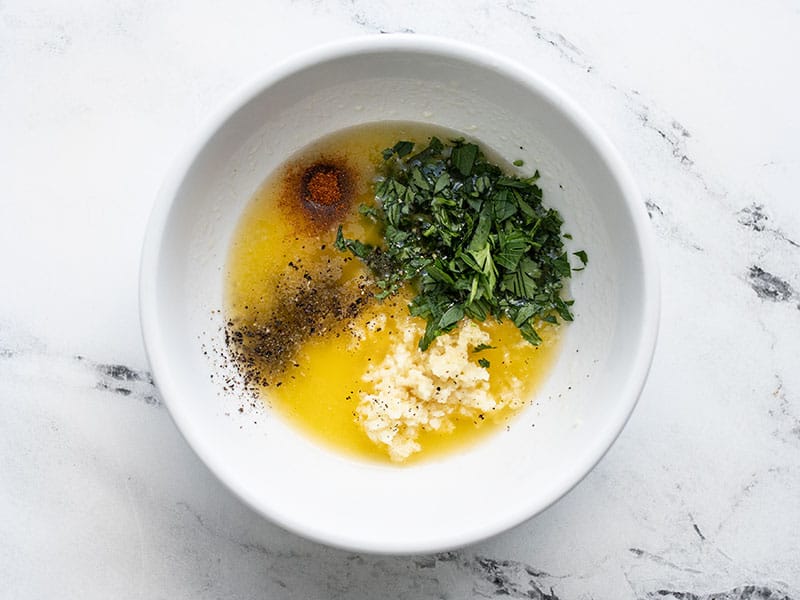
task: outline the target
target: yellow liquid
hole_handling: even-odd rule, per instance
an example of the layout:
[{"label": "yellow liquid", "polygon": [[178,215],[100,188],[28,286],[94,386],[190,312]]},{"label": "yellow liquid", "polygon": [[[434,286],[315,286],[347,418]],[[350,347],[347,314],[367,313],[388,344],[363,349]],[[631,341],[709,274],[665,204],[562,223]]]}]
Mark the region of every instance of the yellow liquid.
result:
[{"label": "yellow liquid", "polygon": [[[380,237],[374,226],[357,212],[360,203],[373,204],[372,183],[384,149],[400,139],[416,141],[422,149],[432,134],[446,140],[459,136],[452,132],[420,124],[388,122],[356,127],[325,137],[302,152],[276,171],[255,195],[242,216],[228,256],[226,313],[233,323],[254,322],[276,312],[275,285],[301,286],[304,272],[319,280],[318,273],[342,288],[342,297],[357,297],[358,277],[368,275],[360,261],[333,248],[338,223],[343,222],[345,236],[377,244]],[[329,324],[327,334],[308,337],[292,352],[284,367],[271,372],[260,387],[261,396],[274,410],[316,441],[356,457],[389,462],[387,451],[369,439],[355,416],[361,393],[372,393],[372,384],[361,380],[368,366],[378,366],[412,321],[406,306],[411,296],[401,294],[384,302],[368,301],[356,316]],[[525,342],[512,322],[500,323],[490,320],[480,326],[490,334],[492,348],[474,356],[490,361],[490,391],[497,395],[512,388],[515,379],[521,381],[520,397],[528,399],[545,376],[557,352],[557,330],[549,326],[537,328],[544,341],[536,348]],[[327,225],[309,227],[285,196],[291,191],[286,175],[321,158],[346,163],[355,179],[353,204],[341,218]],[[475,421],[454,417],[455,429],[448,432],[424,430],[418,439],[423,449],[406,460],[406,464],[450,453],[506,426],[516,411],[506,407]],[[381,314],[387,320],[379,331],[366,328]],[[363,340],[352,333],[366,330]]]}]

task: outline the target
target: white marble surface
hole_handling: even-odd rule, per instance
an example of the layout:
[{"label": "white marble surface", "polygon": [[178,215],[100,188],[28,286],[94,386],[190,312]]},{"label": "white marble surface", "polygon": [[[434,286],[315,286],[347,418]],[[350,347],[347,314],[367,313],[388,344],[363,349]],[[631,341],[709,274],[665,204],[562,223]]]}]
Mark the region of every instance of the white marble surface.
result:
[{"label": "white marble surface", "polygon": [[[0,362],[0,598],[463,598],[500,596],[541,599],[800,599],[800,116],[800,5],[794,0],[754,2],[700,0],[591,2],[461,0],[454,2],[341,0],[199,1],[177,0],[13,1],[0,2]],[[545,514],[493,540],[449,554],[423,557],[369,557],[324,548],[284,532],[249,511],[214,479],[179,436],[149,379],[137,320],[137,267],[145,222],[163,174],[180,145],[228,94],[279,59],[319,42],[378,31],[412,31],[468,40],[514,57],[566,89],[605,128],[632,167],[650,211],[663,271],[663,326],[651,375],[634,417],[611,452],[579,486]]]}]

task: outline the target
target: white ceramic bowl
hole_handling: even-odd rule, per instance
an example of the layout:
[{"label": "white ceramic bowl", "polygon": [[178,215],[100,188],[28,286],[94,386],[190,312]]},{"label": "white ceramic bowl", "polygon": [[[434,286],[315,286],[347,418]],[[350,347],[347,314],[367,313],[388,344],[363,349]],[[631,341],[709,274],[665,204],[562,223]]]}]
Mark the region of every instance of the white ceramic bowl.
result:
[{"label": "white ceramic bowl", "polygon": [[[644,383],[655,344],[659,311],[658,277],[648,220],[633,180],[609,141],[576,105],[546,81],[506,59],[460,43],[421,36],[362,37],[316,49],[279,66],[236,95],[191,146],[167,180],[156,203],[143,249],[140,292],[142,329],[155,380],[180,431],[197,454],[232,491],[261,514],[288,529],[321,542],[360,551],[387,553],[433,552],[478,541],[516,525],[545,509],[584,477],[608,449],[627,421]],[[382,120],[408,120],[428,122],[462,131],[510,159],[522,158],[541,172],[545,201],[560,210],[575,241],[572,250],[586,249],[591,263],[571,282],[577,320],[566,328],[559,360],[534,402],[509,428],[463,452],[443,459],[403,468],[360,462],[319,446],[275,415],[238,416],[239,401],[209,377],[214,367],[201,346],[221,345],[219,331],[223,293],[223,268],[233,230],[246,203],[265,177],[292,153],[325,134],[356,124]]]}]

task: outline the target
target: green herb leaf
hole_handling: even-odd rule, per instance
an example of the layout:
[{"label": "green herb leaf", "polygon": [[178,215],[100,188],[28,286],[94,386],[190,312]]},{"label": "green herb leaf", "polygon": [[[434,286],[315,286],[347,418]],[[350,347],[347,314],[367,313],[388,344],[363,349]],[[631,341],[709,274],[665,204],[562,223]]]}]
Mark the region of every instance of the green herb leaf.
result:
[{"label": "green herb leaf", "polygon": [[541,338],[534,329],[530,322],[526,322],[526,323],[519,327],[519,329],[524,339],[534,346],[538,346],[542,340]]},{"label": "green herb leaf", "polygon": [[495,349],[495,347],[490,345],[481,343],[474,348],[473,351],[475,353],[481,352],[481,351],[489,349]]},{"label": "green herb leaf", "polygon": [[420,190],[428,191],[430,189],[430,185],[418,167],[411,170],[411,180],[414,185]]},{"label": "green herb leaf", "polygon": [[[341,226],[337,232],[335,247],[361,258],[374,276],[378,299],[394,294],[408,281],[417,293],[408,307],[412,315],[428,321],[418,347],[425,351],[438,336],[452,329],[465,317],[481,322],[491,317],[512,319],[524,339],[535,345],[542,341],[535,328],[539,322],[572,321],[571,300],[562,299],[563,283],[573,270],[564,251],[561,214],[542,205],[542,190],[536,185],[538,170],[532,177],[520,178],[504,174],[498,166],[487,162],[478,145],[455,139],[449,147],[433,136],[426,148],[412,156],[414,143],[401,140],[384,152],[385,166],[375,190],[376,207],[366,206],[358,210],[376,221],[383,231],[383,245],[377,247],[344,237]],[[589,259],[584,251],[572,253],[586,265]],[[482,344],[474,352],[489,348]]]},{"label": "green herb leaf", "polygon": [[442,173],[436,181],[434,187],[433,193],[434,195],[438,194],[447,188],[450,184],[450,176],[446,173]]},{"label": "green herb leaf", "polygon": [[507,230],[503,230],[498,234],[499,246],[499,251],[495,257],[495,262],[500,266],[511,272],[515,271],[519,262],[522,257],[528,250],[530,246],[528,237],[524,231],[515,228],[511,228]]},{"label": "green herb leaf", "polygon": [[478,146],[470,143],[464,143],[453,148],[451,156],[451,161],[453,165],[460,173],[464,177],[471,175],[475,161],[478,155]]},{"label": "green herb leaf", "polygon": [[409,154],[413,149],[415,143],[408,141],[399,141],[393,146],[392,150],[397,156],[401,158]]},{"label": "green herb leaf", "polygon": [[481,367],[485,368],[489,368],[490,366],[490,361],[484,358],[480,358],[477,362]]},{"label": "green herb leaf", "polygon": [[463,308],[459,303],[452,306],[441,316],[437,325],[439,329],[445,330],[453,326],[464,317],[464,312]]},{"label": "green herb leaf", "polygon": [[368,257],[372,251],[372,247],[357,240],[344,239],[342,231],[342,227],[339,226],[334,244],[337,249],[341,251],[348,250],[358,257],[364,259]]},{"label": "green herb leaf", "polygon": [[480,212],[478,223],[474,230],[470,243],[467,249],[472,254],[481,250],[487,245],[492,226],[492,218],[489,210],[484,209]]},{"label": "green herb leaf", "polygon": [[359,204],[359,214],[375,219],[378,219],[378,213],[375,207],[370,206],[363,204]]},{"label": "green herb leaf", "polygon": [[552,261],[553,266],[561,277],[570,277],[571,273],[571,268],[565,251]]}]

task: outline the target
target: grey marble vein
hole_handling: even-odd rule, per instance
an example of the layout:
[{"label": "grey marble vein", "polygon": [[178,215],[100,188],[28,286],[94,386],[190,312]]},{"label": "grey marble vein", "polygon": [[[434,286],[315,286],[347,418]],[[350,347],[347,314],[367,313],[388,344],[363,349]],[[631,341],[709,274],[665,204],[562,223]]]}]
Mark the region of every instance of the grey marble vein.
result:
[{"label": "grey marble vein", "polygon": [[644,98],[641,92],[635,89],[623,89],[613,82],[608,82],[606,87],[618,93],[625,102],[631,112],[643,128],[655,134],[660,141],[665,144],[671,155],[683,168],[694,173],[696,177],[702,180],[702,176],[695,168],[695,161],[689,157],[687,146],[688,139],[692,137],[690,131],[674,117],[658,107],[654,101]]},{"label": "grey marble vein", "polygon": [[767,300],[775,302],[788,302],[795,298],[795,292],[788,282],[774,274],[768,272],[756,265],[752,265],[749,269],[747,278],[751,287],[758,297]]},{"label": "grey marble vein", "polygon": [[673,217],[669,212],[651,198],[645,198],[645,207],[651,222],[656,232],[660,235],[675,242],[681,246],[693,252],[704,252],[704,249],[696,239],[677,221]]},{"label": "grey marble vein", "polygon": [[150,371],[138,370],[122,364],[97,362],[79,354],[71,356],[51,352],[43,342],[27,334],[16,331],[14,336],[17,340],[16,347],[10,348],[0,347],[0,359],[8,363],[12,368],[16,366],[16,373],[19,374],[36,369],[43,364],[56,365],[74,373],[74,378],[79,382],[84,375],[94,382],[93,388],[112,394],[132,398],[154,407],[163,406],[160,396]]},{"label": "grey marble vein", "polygon": [[[537,600],[559,600],[552,584],[558,579],[523,562],[498,559],[465,551],[456,551],[424,556],[396,558],[353,554],[337,551],[325,552],[325,569],[331,572],[335,571],[343,577],[359,579],[362,592],[371,589],[375,594],[389,581],[394,581],[391,597],[406,598],[458,598],[468,591],[468,597],[495,597],[522,598]],[[187,503],[180,502],[178,507],[190,515],[197,525],[212,535],[238,547],[244,554],[255,555],[268,562],[276,578],[285,583],[294,573],[319,566],[319,560],[314,554],[303,552],[281,552],[259,543],[232,538],[220,531]],[[346,586],[333,592],[332,597],[361,597]],[[426,589],[425,593],[418,596],[408,595],[414,590]],[[406,579],[409,573],[414,573],[414,579]],[[458,585],[451,585],[457,579]]]},{"label": "grey marble vein", "polygon": [[680,566],[658,555],[639,548],[629,548],[629,552],[636,557],[639,558],[651,561],[659,565],[665,566],[671,569],[682,571],[689,573],[700,574],[699,570],[687,567]]},{"label": "grey marble vein", "polygon": [[738,211],[738,222],[743,226],[757,233],[767,233],[795,248],[800,248],[800,244],[787,236],[779,228],[770,227],[767,223],[771,220],[766,212],[764,204],[752,203]]},{"label": "grey marble vein", "polygon": [[726,591],[707,594],[697,594],[689,592],[683,592],[668,590],[658,590],[647,595],[648,600],[653,599],[680,600],[792,600],[794,599],[779,590],[765,586],[752,585],[739,587]]},{"label": "grey marble vein", "polygon": [[546,29],[540,26],[529,2],[507,2],[505,7],[508,11],[525,19],[528,26],[538,40],[550,46],[565,60],[588,73],[592,72],[593,67],[588,61],[583,51],[579,48],[560,32]]}]

